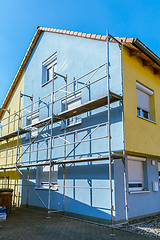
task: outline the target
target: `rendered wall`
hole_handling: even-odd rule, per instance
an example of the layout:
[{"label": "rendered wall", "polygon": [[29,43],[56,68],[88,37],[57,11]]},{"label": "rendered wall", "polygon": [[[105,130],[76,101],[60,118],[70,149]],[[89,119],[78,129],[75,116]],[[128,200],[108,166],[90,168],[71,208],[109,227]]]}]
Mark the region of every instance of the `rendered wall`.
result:
[{"label": "rendered wall", "polygon": [[[20,91],[24,93],[24,72],[23,72],[11,96],[7,104],[6,109],[10,110],[10,115],[9,115],[7,111],[4,112],[2,116],[1,123],[1,136],[6,134],[17,130],[18,128],[18,115],[14,114],[19,111],[19,107]],[[8,140],[8,145],[6,141],[5,141],[0,142],[0,151],[3,150],[1,153],[0,165],[3,166],[11,166],[15,165],[16,161],[16,160],[17,138],[15,137]],[[0,177],[4,176],[9,177],[9,188],[10,188],[14,189],[15,179],[15,170],[6,170],[6,176],[3,170],[0,173]],[[18,186],[17,189],[16,196],[17,194],[16,202],[18,202],[19,190]],[[17,173],[17,184],[19,184],[19,173]],[[23,108],[23,97],[21,100],[21,108]],[[22,140],[20,135],[19,144],[21,144]],[[10,117],[9,120],[10,124],[8,124],[8,116],[10,116]],[[21,120],[20,125],[22,128],[22,122]],[[7,146],[9,149],[6,153],[6,151]],[[3,157],[2,159],[2,156],[6,156],[7,153],[8,157]]]},{"label": "rendered wall", "polygon": [[[106,62],[106,44],[105,42],[64,35],[48,33],[42,33],[36,46],[26,66],[25,73],[25,94],[33,95],[34,101],[50,93],[51,93],[51,82],[42,87],[42,62],[44,61],[57,51],[57,72],[63,75],[67,74],[68,82],[83,75]],[[75,188],[76,186],[93,187],[109,187],[109,166],[108,161],[101,161],[101,162],[69,164],[66,165],[66,185],[71,187],[66,188],[65,211],[70,213],[79,214],[102,219],[110,219],[110,189],[104,189]],[[67,146],[67,158],[72,159],[80,157],[86,157],[97,156],[107,154],[108,150],[108,139],[104,139],[78,144]],[[112,104],[111,114],[112,148],[113,151],[123,151],[122,125],[122,107],[120,102]],[[122,94],[121,85],[120,50],[118,44],[110,43],[110,62],[111,90],[118,94]],[[108,121],[107,110],[107,106],[82,114],[82,124],[76,126],[77,129],[106,122]],[[107,79],[105,78],[99,82],[90,86],[82,91],[82,103],[92,100],[107,93]],[[51,191],[51,208],[61,210],[63,201],[63,168],[59,164],[58,177],[58,191]],[[35,161],[49,159],[49,149],[40,153],[36,152],[32,154],[31,161]],[[44,207],[30,187],[29,198],[29,205]],[[61,161],[64,157],[64,147],[53,149],[53,157],[58,157]],[[51,107],[38,112],[40,120],[51,115]],[[48,200],[48,190],[36,190],[47,206]],[[105,125],[94,132],[91,137],[101,136],[107,130]],[[65,84],[64,80],[58,77],[55,81],[55,90],[61,87]],[[60,123],[54,124],[53,135],[62,134]],[[35,187],[36,169],[31,168],[30,181]],[[60,100],[59,102],[54,104],[54,113],[57,114],[62,110],[62,104]],[[98,77],[100,78],[106,74],[106,68],[102,68],[93,78],[94,80]],[[22,203],[26,204],[27,193],[25,185],[22,194],[23,196]],[[80,141],[90,132],[87,130],[77,136]],[[50,137],[50,127],[47,127],[43,134],[38,137],[42,139],[46,133]],[[86,77],[78,82],[79,87],[85,83],[89,79]],[[70,134],[66,140],[72,142],[75,138],[75,134]],[[24,106],[30,104],[29,99],[24,98]],[[112,169],[113,188],[114,190],[114,169]],[[73,91],[74,87],[72,84],[67,91]],[[23,157],[23,162],[27,162],[27,154]],[[64,96],[64,92],[59,92],[57,96]],[[27,169],[22,171],[27,178]],[[46,147],[50,145],[50,139],[45,144]],[[58,144],[63,140],[59,140],[53,144]],[[22,143],[27,143],[25,137]],[[26,185],[26,182],[23,178],[23,184]],[[24,125],[27,123],[24,118]],[[72,127],[73,131],[76,128]]]},{"label": "rendered wall", "polygon": [[[159,182],[158,175],[158,160],[151,158],[147,158],[146,167],[146,171],[147,179],[144,180],[148,182],[144,183],[149,186],[147,188],[148,191],[146,192],[134,194],[130,193],[128,194],[129,218],[141,216],[145,215],[152,214],[160,212],[160,207],[159,203],[160,195],[160,191],[156,192],[153,191],[153,187],[152,186],[153,182]],[[151,164],[151,160],[155,160],[156,163],[155,166],[152,166]]]},{"label": "rendered wall", "polygon": [[[123,62],[124,84],[124,96],[125,128],[126,151],[131,153],[136,153],[144,155],[160,156],[160,147],[159,149],[160,135],[156,133],[160,131],[159,121],[160,123],[160,108],[159,104],[160,100],[160,76],[154,74],[154,70],[151,68],[144,67],[141,58],[130,57],[129,50],[125,47],[123,47]],[[137,117],[137,105],[136,84],[136,80],[142,84],[150,89],[154,91],[154,103],[152,108],[156,114],[154,118],[155,123],[150,122],[147,120]]]},{"label": "rendered wall", "polygon": [[[159,147],[160,137],[159,133],[160,129],[159,123],[160,119],[160,108],[159,104],[160,100],[160,78],[158,75],[154,75],[153,69],[151,68],[144,67],[141,59],[134,57],[130,57],[129,50],[125,47],[123,47],[123,62],[124,84],[124,112],[125,134],[126,153],[130,155],[142,156],[147,157],[147,161],[144,164],[144,180],[145,188],[149,191],[144,191],[137,193],[128,193],[129,218],[155,213],[160,211],[159,198],[160,200],[160,191],[154,193],[152,187],[152,182],[159,182],[158,175],[158,161],[160,157],[160,149]],[[136,81],[140,82],[145,86],[154,91],[154,103],[151,110],[155,112],[155,123],[141,118],[137,117],[137,106],[136,85]],[[155,160],[156,162],[155,166],[151,166],[151,160]]]}]

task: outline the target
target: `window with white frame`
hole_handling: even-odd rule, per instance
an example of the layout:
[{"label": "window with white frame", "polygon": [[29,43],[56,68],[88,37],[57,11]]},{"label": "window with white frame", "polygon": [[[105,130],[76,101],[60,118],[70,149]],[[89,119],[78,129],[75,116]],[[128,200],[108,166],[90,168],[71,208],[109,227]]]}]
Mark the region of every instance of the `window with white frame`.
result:
[{"label": "window with white frame", "polygon": [[0,188],[9,188],[9,177],[5,177],[4,175],[4,177],[0,177]]},{"label": "window with white frame", "polygon": [[[78,93],[68,98],[66,99],[68,100],[63,100],[62,103],[62,111],[64,111],[66,107],[66,110],[70,110],[75,108],[81,105],[81,93],[82,92]],[[72,126],[76,124],[80,124],[82,121],[81,116],[79,115],[72,117],[66,120],[66,127]],[[62,120],[62,128],[64,128],[64,123]]]},{"label": "window with white frame", "polygon": [[158,162],[158,170],[159,182],[159,187],[160,185],[160,162]]},{"label": "window with white frame", "polygon": [[137,82],[136,81],[137,97],[137,115],[143,118],[151,120],[151,104],[150,99],[153,94],[153,91],[152,91],[141,84]]},{"label": "window with white frame", "polygon": [[42,85],[49,82],[53,79],[54,72],[56,72],[57,66],[57,52],[55,53],[42,63]]},{"label": "window with white frame", "polygon": [[38,122],[39,120],[39,113],[38,112],[34,114],[27,117],[27,125],[31,125],[31,130],[30,137],[28,133],[26,135],[26,139],[29,139],[29,137],[34,138],[38,135],[38,128],[34,127],[34,124]]},{"label": "window with white frame", "polygon": [[129,190],[130,192],[135,191],[142,191],[144,188],[144,170],[143,165],[146,160],[146,158],[135,157],[133,156],[129,156],[127,157],[128,161],[128,180]]},{"label": "window with white frame", "polygon": [[[49,176],[50,166],[48,165],[44,166],[41,166],[37,167],[36,178],[36,188],[41,189],[49,189]],[[58,184],[57,186],[58,172],[58,165],[53,165],[51,168],[51,190],[57,190]]]}]

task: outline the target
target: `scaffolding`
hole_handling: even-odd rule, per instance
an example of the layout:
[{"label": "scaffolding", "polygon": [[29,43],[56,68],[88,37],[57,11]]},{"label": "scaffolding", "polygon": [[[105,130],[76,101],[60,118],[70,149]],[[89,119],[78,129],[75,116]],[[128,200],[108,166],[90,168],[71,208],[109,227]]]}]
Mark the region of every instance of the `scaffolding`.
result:
[{"label": "scaffolding", "polygon": [[[1,133],[0,140],[1,142],[6,141],[7,145],[4,157],[3,154],[4,150],[0,150],[0,159],[6,158],[6,165],[0,166],[0,170],[7,171],[5,170],[15,169],[15,175],[14,192],[13,205],[16,206],[16,187],[20,184],[17,184],[17,173],[18,171],[27,183],[27,201],[26,205],[28,206],[28,202],[30,173],[30,168],[41,166],[49,166],[49,176],[47,184],[48,184],[48,207],[38,194],[35,188],[31,186],[33,190],[41,202],[48,210],[48,214],[55,211],[51,211],[51,190],[54,183],[51,182],[51,170],[54,165],[63,165],[63,185],[57,186],[63,188],[63,209],[59,211],[65,212],[65,189],[71,186],[67,186],[65,180],[65,172],[66,164],[84,162],[91,162],[96,161],[109,160],[109,175],[110,185],[108,188],[100,187],[87,187],[89,188],[106,189],[110,190],[111,216],[111,225],[113,230],[113,198],[112,175],[111,165],[114,159],[122,159],[124,163],[125,196],[126,220],[128,221],[127,191],[126,178],[126,164],[124,129],[124,119],[123,122],[123,153],[113,153],[111,147],[111,135],[110,106],[113,103],[119,101],[123,102],[123,69],[121,64],[122,92],[122,96],[110,91],[110,75],[109,70],[110,66],[109,57],[109,42],[110,38],[119,44],[121,51],[121,57],[122,55],[122,44],[113,37],[107,32],[107,62],[84,75],[68,83],[67,75],[65,76],[53,71],[55,70],[52,66],[52,80],[51,82],[52,86],[51,93],[44,97],[33,102],[33,97],[20,92],[19,105],[19,110],[13,114],[10,114],[10,110],[8,110],[8,117],[1,119]],[[108,154],[97,156],[73,158],[68,159],[66,152],[67,146],[76,146],[74,145],[106,138],[108,139]],[[108,121],[90,126],[76,129],[74,130],[67,126],[67,119],[93,110],[105,106],[108,105]],[[67,109],[67,99],[74,97],[85,88],[89,87],[94,84],[104,79],[107,79],[107,92],[105,95],[101,96],[69,109]],[[26,124],[22,127],[23,120],[30,116],[31,121],[35,114],[46,107],[51,108],[51,115],[36,122],[30,121],[30,124]],[[48,159],[37,161],[32,161],[32,153],[44,151],[46,150],[50,152]],[[63,133],[57,135],[53,134],[54,129],[53,125],[59,122],[64,122],[64,126]],[[64,101],[64,111],[54,114],[54,104],[60,101]],[[57,148],[62,148],[63,146],[64,150],[63,157],[59,158],[53,158],[52,151]],[[92,138],[90,135],[103,126],[106,126],[106,134]],[[65,85],[56,90],[55,89],[55,82],[58,78],[63,78]],[[31,102],[29,105],[21,109],[21,101],[22,97],[30,98]],[[106,74],[93,80],[93,76],[102,68],[106,68]],[[47,136],[42,139],[38,138],[49,125],[50,127],[50,136]],[[29,142],[20,144],[20,136],[25,134],[29,134]],[[89,129],[91,131],[79,141],[77,137],[79,132],[82,132]],[[17,146],[8,148],[8,143],[9,139],[17,139]],[[73,142],[67,141],[67,136],[72,133],[76,136]],[[86,79],[84,78],[89,77],[82,86],[78,87],[78,84],[81,79]],[[28,178],[25,177],[21,170],[23,168],[27,168],[28,172]],[[20,161],[25,154],[29,155],[28,162]],[[17,129],[13,131],[10,131],[10,124],[16,125]],[[16,159],[15,163],[8,163],[7,160],[12,157]],[[58,145],[53,145],[56,139],[62,140],[62,143]],[[68,90],[68,86],[75,85],[74,91],[70,92]],[[46,141],[50,141],[50,146],[44,148],[43,146]],[[72,186],[74,188],[88,188],[84,186]],[[39,131],[36,136],[31,136],[34,131]],[[7,128],[8,133],[3,134],[4,127]],[[33,144],[38,144],[38,147],[32,149]],[[59,92],[64,92],[63,96],[58,95]]]}]

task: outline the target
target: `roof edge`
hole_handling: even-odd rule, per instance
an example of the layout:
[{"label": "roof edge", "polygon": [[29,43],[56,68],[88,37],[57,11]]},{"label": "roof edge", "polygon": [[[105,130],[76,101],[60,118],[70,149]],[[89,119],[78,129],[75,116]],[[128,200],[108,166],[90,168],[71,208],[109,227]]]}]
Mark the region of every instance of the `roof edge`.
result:
[{"label": "roof edge", "polygon": [[137,38],[133,40],[132,45],[133,45],[141,51],[146,55],[152,60],[160,67],[160,58],[153,52],[144,44]]},{"label": "roof edge", "polygon": [[85,38],[96,40],[105,41],[107,40],[107,36],[105,35],[100,35],[88,33],[79,32],[75,31],[68,30],[58,29],[53,28],[41,27],[37,27],[37,30],[43,32],[49,32],[53,33],[62,34],[73,36]]}]

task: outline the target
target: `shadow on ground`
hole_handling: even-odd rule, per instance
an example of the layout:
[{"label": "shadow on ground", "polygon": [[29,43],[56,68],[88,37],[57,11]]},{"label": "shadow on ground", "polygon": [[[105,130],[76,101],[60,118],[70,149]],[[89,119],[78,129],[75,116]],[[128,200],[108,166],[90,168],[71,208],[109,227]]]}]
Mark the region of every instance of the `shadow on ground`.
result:
[{"label": "shadow on ground", "polygon": [[23,208],[16,208],[10,215],[5,222],[1,222],[0,235],[1,240],[7,239],[20,240],[30,240],[35,239],[33,240],[39,239],[52,240],[56,239],[57,240],[104,240],[108,239],[123,240],[144,240],[149,238],[137,235],[137,234],[127,232],[119,230],[114,229],[115,237],[110,237],[111,230],[110,228],[93,224],[78,220],[72,219],[67,217],[54,214],[50,214],[50,219],[47,218],[47,213],[41,211]]}]

